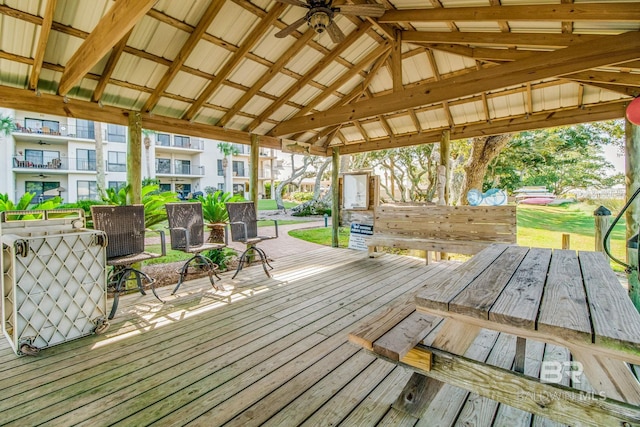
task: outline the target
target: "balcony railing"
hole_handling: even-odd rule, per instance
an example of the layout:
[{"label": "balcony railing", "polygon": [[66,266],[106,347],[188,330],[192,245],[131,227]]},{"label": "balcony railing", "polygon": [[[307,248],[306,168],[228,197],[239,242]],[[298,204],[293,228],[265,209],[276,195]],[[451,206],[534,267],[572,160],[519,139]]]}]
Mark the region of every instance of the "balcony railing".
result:
[{"label": "balcony railing", "polygon": [[74,125],[60,124],[57,122],[50,122],[48,126],[44,125],[32,126],[33,127],[26,126],[26,120],[18,120],[14,123],[15,125],[14,132],[18,133],[27,134],[62,136],[67,137],[89,139],[95,139],[94,129],[86,127],[78,127]]},{"label": "balcony railing", "polygon": [[167,165],[156,165],[156,174],[165,175],[177,175],[200,176],[204,176],[205,172],[204,166],[188,165],[180,164],[182,165],[175,165],[171,166]]},{"label": "balcony railing", "polygon": [[176,139],[172,137],[168,141],[164,140],[156,140],[155,145],[158,147],[166,147],[186,149],[204,151],[204,146],[203,141],[197,138],[191,138],[187,141],[183,139]]},{"label": "balcony railing", "polygon": [[96,162],[84,159],[61,157],[46,159],[39,161],[32,159],[26,159],[20,156],[13,156],[13,169],[26,169],[30,170],[34,169],[54,171],[54,170],[63,171],[70,171],[89,172],[96,171]]}]

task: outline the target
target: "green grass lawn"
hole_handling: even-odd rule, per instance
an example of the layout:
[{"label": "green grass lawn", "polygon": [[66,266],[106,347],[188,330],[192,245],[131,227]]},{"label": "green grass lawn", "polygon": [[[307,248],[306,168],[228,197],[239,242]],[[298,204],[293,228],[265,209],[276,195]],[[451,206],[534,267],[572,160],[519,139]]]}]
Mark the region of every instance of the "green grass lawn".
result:
[{"label": "green grass lawn", "polygon": [[[258,210],[278,210],[275,200],[267,199],[261,199],[259,200],[258,201]],[[284,206],[288,209],[296,206],[299,204],[292,202],[284,201]]]},{"label": "green grass lawn", "polygon": [[[317,228],[291,230],[289,233],[290,236],[314,243],[323,244],[321,245],[331,246],[332,240],[332,227],[321,227]],[[339,247],[347,248],[348,244],[350,231],[349,228],[343,227],[339,227]]]}]

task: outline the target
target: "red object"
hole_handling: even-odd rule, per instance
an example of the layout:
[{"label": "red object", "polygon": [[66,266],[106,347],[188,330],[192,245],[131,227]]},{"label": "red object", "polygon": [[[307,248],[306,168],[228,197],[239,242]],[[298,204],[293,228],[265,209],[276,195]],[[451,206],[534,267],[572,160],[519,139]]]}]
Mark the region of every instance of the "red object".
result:
[{"label": "red object", "polygon": [[626,116],[628,120],[632,123],[636,125],[640,125],[640,97],[636,97],[627,107],[626,112]]}]

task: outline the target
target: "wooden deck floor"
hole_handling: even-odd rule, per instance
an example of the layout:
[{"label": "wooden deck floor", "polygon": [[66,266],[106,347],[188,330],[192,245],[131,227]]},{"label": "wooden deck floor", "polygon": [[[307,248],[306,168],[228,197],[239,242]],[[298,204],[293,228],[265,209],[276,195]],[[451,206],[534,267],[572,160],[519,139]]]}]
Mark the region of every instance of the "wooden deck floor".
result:
[{"label": "wooden deck floor", "polygon": [[[354,325],[395,299],[402,298],[418,288],[429,275],[446,274],[458,264],[443,262],[426,266],[421,260],[389,255],[370,260],[363,252],[325,248],[276,260],[272,278],[268,280],[258,265],[245,270],[232,282],[230,273],[222,276],[227,292],[213,292],[206,278],[185,283],[176,297],[169,296],[170,288],[160,289],[166,304],[159,304],[152,295],[129,295],[121,299],[121,308],[106,334],[87,337],[43,350],[38,357],[17,357],[3,339],[0,345],[0,424],[27,426],[110,425],[294,426],[298,425],[391,426],[434,426],[438,425],[517,426],[557,425],[453,387],[444,386],[421,420],[404,416],[391,407],[411,372],[379,359],[347,342],[347,335]],[[515,337],[486,332],[478,338],[468,353],[507,367],[514,363],[503,349],[515,344]],[[563,350],[533,345],[527,354],[535,361]]]}]

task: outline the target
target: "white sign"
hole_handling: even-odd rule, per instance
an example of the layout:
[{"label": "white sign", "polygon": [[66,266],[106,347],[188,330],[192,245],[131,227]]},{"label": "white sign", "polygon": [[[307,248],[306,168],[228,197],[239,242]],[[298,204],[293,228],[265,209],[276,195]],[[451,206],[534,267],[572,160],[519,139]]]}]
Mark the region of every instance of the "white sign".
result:
[{"label": "white sign", "polygon": [[373,225],[362,224],[356,223],[352,223],[350,230],[350,236],[349,241],[348,248],[352,249],[361,250],[367,250],[370,238],[373,234]]}]

